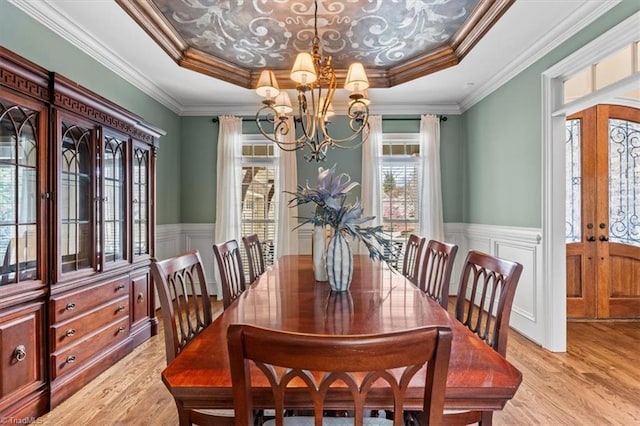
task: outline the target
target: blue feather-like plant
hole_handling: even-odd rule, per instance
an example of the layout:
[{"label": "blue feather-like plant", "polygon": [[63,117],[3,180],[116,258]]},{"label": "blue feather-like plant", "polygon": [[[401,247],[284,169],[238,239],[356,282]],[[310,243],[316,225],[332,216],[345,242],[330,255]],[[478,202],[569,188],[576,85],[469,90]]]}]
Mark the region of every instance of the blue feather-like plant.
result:
[{"label": "blue feather-like plant", "polygon": [[332,227],[334,233],[338,232],[363,242],[369,252],[370,259],[387,262],[388,260],[384,253],[392,253],[392,244],[390,239],[385,235],[381,226],[362,226],[367,222],[373,220],[375,216],[363,216],[363,210],[359,201],[349,205],[346,202],[349,191],[358,186],[358,182],[351,182],[351,177],[345,173],[336,174],[336,164],[332,168],[326,169],[319,167],[316,187],[298,185],[296,193],[287,192],[294,196],[289,202],[289,206],[298,206],[310,203],[315,203],[315,211],[312,217],[302,217],[303,220],[296,228],[308,223],[316,225],[328,225]]}]

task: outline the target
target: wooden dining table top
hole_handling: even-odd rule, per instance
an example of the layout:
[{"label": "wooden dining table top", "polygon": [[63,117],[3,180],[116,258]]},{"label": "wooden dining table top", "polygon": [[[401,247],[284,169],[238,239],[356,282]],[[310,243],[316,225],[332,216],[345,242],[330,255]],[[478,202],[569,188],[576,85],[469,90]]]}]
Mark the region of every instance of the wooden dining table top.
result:
[{"label": "wooden dining table top", "polygon": [[[229,323],[246,323],[273,329],[318,334],[345,335],[382,333],[424,326],[445,326],[451,328],[453,335],[445,401],[445,408],[495,410],[503,408],[507,401],[513,397],[523,377],[516,368],[465,327],[435,301],[428,297],[399,273],[363,255],[354,255],[354,272],[350,291],[338,293],[331,292],[328,283],[315,282],[310,255],[293,255],[282,257],[272,266],[178,355],[162,373],[162,380],[174,397],[187,408],[233,408],[232,385],[227,349],[226,334]],[[421,407],[421,383],[416,379],[414,406]]]}]

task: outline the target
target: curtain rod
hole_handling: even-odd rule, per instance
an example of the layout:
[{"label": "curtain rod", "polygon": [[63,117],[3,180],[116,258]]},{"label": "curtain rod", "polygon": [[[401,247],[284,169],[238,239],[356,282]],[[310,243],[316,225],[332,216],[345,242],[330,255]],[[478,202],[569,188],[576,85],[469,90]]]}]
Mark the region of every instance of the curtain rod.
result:
[{"label": "curtain rod", "polygon": [[[411,121],[420,120],[420,117],[401,118],[399,117],[392,117],[384,118],[383,116],[383,121]],[[255,121],[255,117],[244,117],[243,116],[242,121]],[[447,116],[442,115],[438,115],[440,121],[446,122],[448,118],[447,117]],[[212,122],[216,123],[220,122],[218,117],[214,117],[213,119],[212,117]],[[266,119],[259,119],[262,121],[266,121]]]}]

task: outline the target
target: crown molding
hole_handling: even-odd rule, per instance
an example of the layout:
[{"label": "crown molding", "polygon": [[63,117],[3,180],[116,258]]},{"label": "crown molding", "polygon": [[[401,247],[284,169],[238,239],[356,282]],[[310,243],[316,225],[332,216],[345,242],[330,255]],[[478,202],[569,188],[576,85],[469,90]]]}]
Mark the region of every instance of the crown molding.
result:
[{"label": "crown molding", "polygon": [[179,114],[183,107],[172,97],[138,71],[122,61],[116,53],[106,48],[99,41],[92,37],[90,32],[79,23],[72,21],[53,7],[50,0],[41,0],[36,2],[28,0],[8,0],[16,7],[52,31],[119,76],[174,112]]},{"label": "crown molding", "polygon": [[[439,114],[460,115],[462,112],[458,104],[389,104],[381,105],[374,103],[370,112],[371,114],[388,115],[405,115],[428,114]],[[247,116],[255,116],[256,112],[256,105],[252,104],[228,104],[220,105],[201,106],[186,106],[181,109],[181,115],[192,116],[212,116],[225,115],[232,111],[234,115]],[[336,113],[340,115],[346,112],[337,108]]]},{"label": "crown molding", "polygon": [[568,19],[534,44],[507,67],[493,77],[485,84],[481,86],[464,99],[460,105],[462,112],[466,111],[543,57],[552,51],[609,10],[619,4],[622,0],[587,1]]},{"label": "crown molding", "polygon": [[[52,0],[42,0],[35,2],[28,0],[9,0],[9,2],[113,72],[117,74],[140,90],[178,115],[213,115],[226,114],[230,111],[242,115],[255,115],[255,106],[242,104],[234,105],[189,106],[181,104],[137,70],[120,60],[116,53],[106,48],[79,24],[74,22],[51,6]],[[459,104],[435,105],[379,105],[375,110],[375,114],[419,114],[426,113],[461,114],[496,90],[610,9],[619,4],[621,0],[607,0],[586,3],[567,20],[521,55],[512,64],[469,95]]]}]

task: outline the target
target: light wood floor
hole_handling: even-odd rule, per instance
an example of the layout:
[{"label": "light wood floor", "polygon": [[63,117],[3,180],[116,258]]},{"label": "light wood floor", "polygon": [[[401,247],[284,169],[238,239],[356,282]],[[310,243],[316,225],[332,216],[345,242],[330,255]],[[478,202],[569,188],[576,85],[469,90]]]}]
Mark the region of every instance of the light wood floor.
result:
[{"label": "light wood floor", "polygon": [[[523,374],[523,381],[514,399],[509,402],[503,411],[494,413],[494,425],[640,425],[640,322],[569,322],[568,327],[568,350],[565,354],[548,352],[511,329],[508,348],[508,358]],[[166,366],[162,331],[49,413],[38,419],[36,424],[61,426],[72,425],[177,425],[177,415],[173,400],[160,379],[160,372]],[[216,309],[221,312],[221,302],[216,302]]]}]

